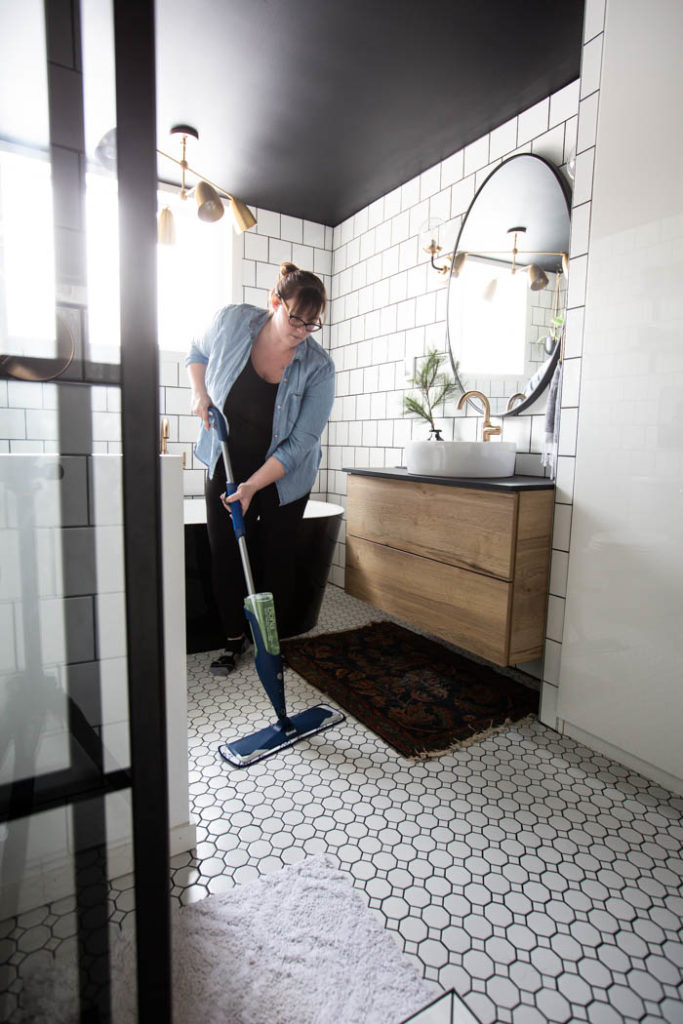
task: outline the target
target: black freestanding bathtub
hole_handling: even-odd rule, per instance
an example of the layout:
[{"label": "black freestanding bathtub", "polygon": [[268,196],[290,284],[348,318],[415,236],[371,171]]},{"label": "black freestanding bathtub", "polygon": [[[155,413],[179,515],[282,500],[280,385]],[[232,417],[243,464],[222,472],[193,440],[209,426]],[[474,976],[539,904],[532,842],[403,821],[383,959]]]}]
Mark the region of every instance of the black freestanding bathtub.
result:
[{"label": "black freestanding bathtub", "polygon": [[[187,654],[222,648],[224,637],[213,597],[210,554],[207,534],[204,498],[186,499],[184,503],[185,543],[186,634]],[[342,506],[317,500],[308,500],[298,541],[297,560],[298,570],[295,628],[290,635],[305,633],[316,625],[322,602],[343,515]]]}]

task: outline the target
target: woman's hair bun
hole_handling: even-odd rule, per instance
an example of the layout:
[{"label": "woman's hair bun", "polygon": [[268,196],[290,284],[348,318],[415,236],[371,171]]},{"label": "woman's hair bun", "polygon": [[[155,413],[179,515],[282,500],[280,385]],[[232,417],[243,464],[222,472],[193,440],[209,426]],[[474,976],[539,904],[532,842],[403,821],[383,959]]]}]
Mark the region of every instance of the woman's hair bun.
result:
[{"label": "woman's hair bun", "polygon": [[309,271],[302,270],[292,262],[287,261],[280,264],[278,280],[270,295],[271,301],[276,296],[287,301],[295,302],[299,315],[302,310],[312,319],[324,313],[327,299],[324,284],[316,275]]}]

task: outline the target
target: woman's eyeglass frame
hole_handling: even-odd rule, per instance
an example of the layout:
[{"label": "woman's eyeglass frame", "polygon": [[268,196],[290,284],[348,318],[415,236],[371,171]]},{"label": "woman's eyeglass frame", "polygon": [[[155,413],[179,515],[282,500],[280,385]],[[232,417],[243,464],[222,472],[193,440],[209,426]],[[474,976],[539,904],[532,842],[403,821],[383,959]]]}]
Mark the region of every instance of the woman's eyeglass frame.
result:
[{"label": "woman's eyeglass frame", "polygon": [[323,326],[322,322],[319,318],[316,322],[306,322],[301,318],[296,315],[291,313],[286,301],[278,290],[277,295],[281,302],[289,319],[290,324],[296,328],[303,328],[310,332],[313,332],[321,330]]}]

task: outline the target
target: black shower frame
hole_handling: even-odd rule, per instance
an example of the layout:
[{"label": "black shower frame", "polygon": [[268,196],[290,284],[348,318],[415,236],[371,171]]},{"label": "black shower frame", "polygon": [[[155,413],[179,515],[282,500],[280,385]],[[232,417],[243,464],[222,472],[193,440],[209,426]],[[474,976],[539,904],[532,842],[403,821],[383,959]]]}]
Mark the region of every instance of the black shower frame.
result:
[{"label": "black shower frame", "polygon": [[[59,360],[17,357],[23,368],[43,378],[52,373],[70,387],[121,386],[121,411],[128,687],[131,769],[102,771],[102,740],[70,700],[70,712],[72,767],[0,786],[0,821],[13,821],[60,807],[86,807],[99,843],[106,852],[104,801],[107,794],[130,789],[132,796],[138,1008],[138,1019],[172,1021],[169,880],[169,846],[159,460],[158,456],[159,382],[156,313],[156,117],[154,0],[113,0],[117,115],[120,252],[121,368],[89,361],[82,349],[61,375]],[[54,111],[53,78],[61,72],[59,54],[67,53],[71,28],[76,56],[74,69],[80,73],[80,0],[44,0],[51,124]],[[81,1019],[96,1022],[110,1021],[108,982],[102,1000],[81,1009]],[[78,915],[78,943],[83,995],[83,960],[88,956],[87,929]],[[16,379],[11,355],[0,363],[0,379]],[[106,923],[106,885],[99,884],[100,924]],[[77,906],[80,883],[76,865]],[[109,959],[106,942],[101,959]]]}]

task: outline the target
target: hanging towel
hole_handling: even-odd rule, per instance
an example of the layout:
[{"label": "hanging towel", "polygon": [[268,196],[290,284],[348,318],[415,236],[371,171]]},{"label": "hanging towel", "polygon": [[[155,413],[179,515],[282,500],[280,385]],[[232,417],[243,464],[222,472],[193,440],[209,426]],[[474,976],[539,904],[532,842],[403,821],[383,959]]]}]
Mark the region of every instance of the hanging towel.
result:
[{"label": "hanging towel", "polygon": [[558,439],[559,432],[563,361],[559,360],[549,386],[547,405],[545,415],[545,433],[542,454],[542,465],[549,467],[551,479],[555,479],[556,470]]}]

